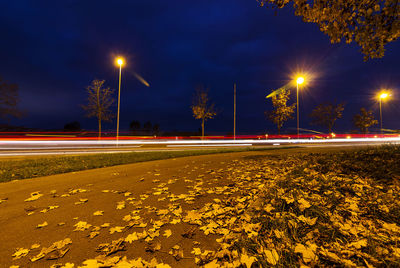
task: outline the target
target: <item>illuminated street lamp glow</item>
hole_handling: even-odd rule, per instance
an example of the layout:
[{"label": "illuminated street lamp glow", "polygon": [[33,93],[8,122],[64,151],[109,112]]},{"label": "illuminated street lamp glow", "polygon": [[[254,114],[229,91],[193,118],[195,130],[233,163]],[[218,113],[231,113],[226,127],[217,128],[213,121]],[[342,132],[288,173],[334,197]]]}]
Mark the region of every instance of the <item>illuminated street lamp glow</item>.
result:
[{"label": "illuminated street lamp glow", "polygon": [[297,107],[296,105],[297,113],[297,139],[299,139],[299,85],[303,84],[305,80],[304,77],[300,76],[296,79],[297,89]]},{"label": "illuminated street lamp glow", "polygon": [[117,58],[116,61],[117,65],[121,66],[125,63],[124,62],[123,58]]},{"label": "illuminated street lamp glow", "polygon": [[302,77],[298,77],[296,81],[298,83],[296,84],[300,84],[299,85],[304,83],[305,79]]},{"label": "illuminated street lamp glow", "polygon": [[380,99],[384,99],[388,97],[388,93],[381,93],[379,96]]}]

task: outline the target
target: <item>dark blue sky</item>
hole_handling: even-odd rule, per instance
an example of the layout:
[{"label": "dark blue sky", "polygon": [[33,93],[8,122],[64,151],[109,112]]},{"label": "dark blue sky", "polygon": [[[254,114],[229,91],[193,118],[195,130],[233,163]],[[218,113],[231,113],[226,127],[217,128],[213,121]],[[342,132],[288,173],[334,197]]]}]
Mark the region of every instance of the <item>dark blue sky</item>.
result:
[{"label": "dark blue sky", "polygon": [[[351,117],[362,107],[374,109],[378,116],[378,104],[372,98],[381,87],[400,88],[400,43],[396,41],[388,45],[385,58],[363,62],[363,56],[356,45],[332,45],[327,36],[320,32],[317,25],[303,23],[300,17],[294,17],[292,8],[280,9],[275,16],[273,10],[259,7],[257,1],[239,0],[167,1],[163,0],[87,1],[66,1],[1,1],[0,6],[0,77],[20,85],[20,109],[26,112],[26,117],[10,121],[14,125],[52,129],[62,128],[65,123],[78,120],[85,129],[97,130],[96,120],[85,118],[80,105],[86,102],[86,87],[94,78],[105,79],[107,86],[118,88],[118,70],[113,64],[114,56],[120,54],[127,58],[128,64],[123,71],[121,98],[121,129],[128,129],[130,120],[158,122],[163,130],[176,130],[195,131],[200,127],[200,122],[193,119],[190,108],[195,87],[202,84],[210,88],[210,96],[221,112],[216,118],[206,123],[206,132],[224,134],[232,131],[233,119],[233,83],[237,82],[237,131],[242,134],[274,132],[276,127],[264,118],[264,111],[271,108],[271,103],[264,98],[270,91],[287,83],[294,71],[303,70],[317,74],[316,78],[300,96],[301,127],[319,129],[308,125],[308,115],[315,106],[322,102],[334,100],[347,102],[343,117],[337,123],[336,130],[352,130]],[[384,124],[386,128],[399,129],[400,107],[398,93],[394,91],[392,100],[384,105]],[[144,87],[133,75],[134,71],[140,74],[150,83],[151,87]],[[296,120],[286,122],[285,129],[295,127]],[[106,129],[116,128],[114,123],[105,125]]]}]

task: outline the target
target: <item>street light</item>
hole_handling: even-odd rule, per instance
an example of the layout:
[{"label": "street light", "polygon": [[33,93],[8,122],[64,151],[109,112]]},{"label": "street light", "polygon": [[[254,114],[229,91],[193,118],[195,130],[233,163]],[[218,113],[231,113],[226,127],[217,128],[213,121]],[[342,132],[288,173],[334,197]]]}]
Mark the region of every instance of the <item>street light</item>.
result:
[{"label": "street light", "polygon": [[389,95],[388,93],[384,92],[383,92],[379,94],[379,98],[380,114],[380,124],[381,134],[383,134],[383,129],[382,112],[382,100],[386,99]]},{"label": "street light", "polygon": [[117,120],[117,130],[116,137],[117,143],[118,145],[119,133],[119,125],[120,107],[120,96],[121,82],[122,66],[124,63],[124,59],[120,57],[116,59],[116,62],[119,67],[119,81],[118,98],[118,103]]},{"label": "street light", "polygon": [[299,140],[299,85],[303,84],[305,80],[302,76],[301,76],[296,79],[297,89],[297,107],[296,105],[297,109],[297,137]]}]

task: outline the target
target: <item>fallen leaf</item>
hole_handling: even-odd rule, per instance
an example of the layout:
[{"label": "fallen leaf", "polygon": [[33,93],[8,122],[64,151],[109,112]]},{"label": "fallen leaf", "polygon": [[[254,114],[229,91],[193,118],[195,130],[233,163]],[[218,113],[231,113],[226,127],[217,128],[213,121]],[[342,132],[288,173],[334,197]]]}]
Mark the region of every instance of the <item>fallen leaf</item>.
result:
[{"label": "fallen leaf", "polygon": [[315,224],[317,220],[318,217],[312,218],[305,217],[302,215],[301,215],[297,218],[301,221],[311,226]]},{"label": "fallen leaf", "polygon": [[59,249],[58,249],[52,252],[48,255],[47,255],[46,259],[49,260],[53,260],[61,258],[69,251],[69,248],[67,248],[63,250]]},{"label": "fallen leaf", "polygon": [[159,251],[161,248],[161,243],[159,242],[154,242],[156,243],[150,242],[145,246],[145,251],[147,252],[154,253],[155,251]]},{"label": "fallen leaf", "polygon": [[240,260],[241,263],[246,265],[247,268],[250,268],[255,261],[256,263],[257,259],[253,256],[249,256],[245,253],[241,255]]},{"label": "fallen leaf", "polygon": [[193,253],[195,255],[201,255],[201,249],[199,248],[193,248],[192,252],[190,253]]},{"label": "fallen leaf", "polygon": [[170,229],[167,230],[166,229],[163,235],[164,236],[168,238],[169,237],[173,234],[172,233]]},{"label": "fallen leaf", "polygon": [[193,227],[183,233],[182,236],[182,237],[186,238],[190,238],[189,239],[193,237],[195,235],[196,229],[197,228]]},{"label": "fallen leaf", "polygon": [[110,244],[100,244],[96,250],[96,251],[105,253],[106,257],[107,256],[114,253],[118,251],[125,250],[125,247],[124,240],[122,237],[121,239],[115,240]]},{"label": "fallen leaf", "polygon": [[47,221],[46,221],[42,223],[37,225],[36,228],[40,228],[44,227],[48,225]]},{"label": "fallen leaf", "polygon": [[299,209],[302,211],[303,211],[308,208],[311,207],[310,203],[306,200],[303,198],[302,198],[298,200],[299,205]]},{"label": "fallen leaf", "polygon": [[184,257],[183,253],[183,250],[181,249],[179,245],[174,245],[176,246],[173,246],[171,250],[170,249],[169,254],[173,256],[177,262],[178,261],[180,260]]},{"label": "fallen leaf", "polygon": [[308,263],[312,261],[317,260],[317,257],[311,248],[312,247],[307,247],[302,244],[298,243],[297,244],[295,248],[295,253],[301,253],[303,258],[303,261],[306,263]]},{"label": "fallen leaf", "polygon": [[31,247],[31,249],[35,249],[40,247],[40,245],[38,244],[33,244]]},{"label": "fallen leaf", "polygon": [[87,222],[80,221],[73,226],[75,227],[74,231],[83,231],[90,228],[92,225],[87,223]]},{"label": "fallen leaf", "polygon": [[120,201],[122,202],[118,202],[117,205],[117,209],[120,210],[125,208],[126,206],[125,201]]},{"label": "fallen leaf", "polygon": [[19,259],[22,257],[26,256],[29,252],[29,249],[22,248],[18,248],[14,254],[11,256],[15,257],[13,258],[14,260]]},{"label": "fallen leaf", "polygon": [[79,201],[74,203],[76,205],[82,204],[88,202],[88,199],[79,199]]},{"label": "fallen leaf", "polygon": [[272,265],[276,265],[279,260],[279,256],[275,249],[271,249],[273,250],[264,250],[264,253],[266,257],[267,262]]},{"label": "fallen leaf", "polygon": [[91,239],[92,239],[98,235],[99,235],[100,232],[96,231],[93,231],[89,233],[88,237]]},{"label": "fallen leaf", "polygon": [[357,248],[355,249],[360,249],[362,247],[366,247],[367,245],[367,239],[361,239],[361,240],[354,242],[350,243],[349,246],[352,247]]},{"label": "fallen leaf", "polygon": [[97,211],[92,214],[95,216],[102,216],[104,212],[105,211]]},{"label": "fallen leaf", "polygon": [[44,195],[39,193],[41,192],[38,191],[36,192],[31,193],[31,197],[28,198],[24,200],[26,202],[33,201],[38,199]]},{"label": "fallen leaf", "polygon": [[125,227],[117,226],[115,227],[113,227],[109,229],[110,234],[112,234],[116,232],[121,232],[123,231]]}]

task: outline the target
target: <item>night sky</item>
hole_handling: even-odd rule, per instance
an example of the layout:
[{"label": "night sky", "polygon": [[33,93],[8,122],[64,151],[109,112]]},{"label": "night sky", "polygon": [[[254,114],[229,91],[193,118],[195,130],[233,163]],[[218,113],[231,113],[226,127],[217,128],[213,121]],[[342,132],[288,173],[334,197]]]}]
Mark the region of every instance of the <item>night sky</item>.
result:
[{"label": "night sky", "polygon": [[[326,101],[346,101],[344,117],[337,122],[335,131],[349,131],[353,128],[351,118],[362,107],[373,109],[378,118],[379,108],[374,94],[382,87],[393,88],[392,99],[384,104],[384,128],[399,129],[400,104],[400,91],[396,92],[400,85],[400,42],[396,41],[389,44],[384,58],[363,62],[363,56],[356,45],[332,44],[327,36],[320,32],[317,25],[303,23],[289,7],[277,12],[259,5],[256,0],[213,0],[191,1],[177,0],[73,1],[0,1],[0,74],[5,80],[18,84],[20,89],[20,100],[19,107],[25,114],[24,118],[11,120],[11,125],[48,129],[62,129],[65,124],[72,121],[79,121],[84,129],[97,130],[96,118],[86,119],[80,105],[86,103],[86,87],[94,78],[106,80],[106,85],[114,89],[118,88],[118,69],[114,64],[114,57],[119,54],[127,58],[127,64],[122,74],[120,130],[128,130],[131,120],[146,121],[160,124],[161,130],[197,131],[201,123],[192,117],[190,106],[196,86],[203,85],[209,88],[210,96],[220,112],[216,118],[206,122],[206,134],[225,134],[233,130],[233,83],[237,82],[237,130],[239,134],[275,133],[275,126],[265,118],[264,111],[272,108],[271,101],[264,98],[270,91],[287,83],[294,72],[301,70],[314,74],[314,80],[302,91],[300,99],[301,128],[324,130],[316,126],[310,126],[308,115],[316,105]],[[150,83],[150,87],[143,86],[134,76],[135,71]],[[283,125],[286,130],[295,132],[296,120],[292,120]],[[115,120],[113,124],[105,124],[105,129],[115,129]],[[294,93],[290,102],[296,101]]]}]

